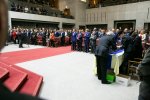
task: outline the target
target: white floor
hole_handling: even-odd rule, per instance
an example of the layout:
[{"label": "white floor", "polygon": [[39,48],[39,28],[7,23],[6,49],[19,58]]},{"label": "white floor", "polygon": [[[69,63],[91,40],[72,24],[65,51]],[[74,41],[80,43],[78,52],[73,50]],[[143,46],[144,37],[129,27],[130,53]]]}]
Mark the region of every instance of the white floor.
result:
[{"label": "white floor", "polygon": [[[26,69],[30,70],[39,74],[43,76],[44,78],[44,83],[41,90],[40,95],[40,97],[44,98],[48,100],[137,100],[138,96],[138,93],[139,83],[138,83],[134,81],[131,82],[131,86],[127,87],[121,85],[116,83],[114,83],[110,85],[103,85],[96,77],[93,72],[94,62],[94,56],[91,54],[82,53],[78,52],[71,52],[73,53],[64,54],[56,56],[35,60],[17,64],[18,65]],[[15,46],[8,46],[7,48],[11,49],[13,47],[12,51],[13,49],[14,51]],[[2,52],[5,52],[5,48],[4,51]]]},{"label": "white floor", "polygon": [[8,52],[17,51],[26,50],[39,48],[43,48],[43,46],[32,45],[28,45],[24,44],[23,45],[24,48],[19,48],[19,44],[11,44],[9,45],[4,47],[1,52],[3,53]]}]

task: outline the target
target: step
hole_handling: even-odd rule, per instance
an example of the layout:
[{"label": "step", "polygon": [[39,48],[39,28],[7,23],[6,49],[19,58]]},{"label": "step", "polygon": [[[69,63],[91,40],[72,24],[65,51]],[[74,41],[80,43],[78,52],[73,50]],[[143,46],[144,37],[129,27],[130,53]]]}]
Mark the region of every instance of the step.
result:
[{"label": "step", "polygon": [[2,82],[8,78],[9,76],[9,71],[5,68],[0,67],[0,81],[2,81]]},{"label": "step", "polygon": [[38,94],[40,90],[41,86],[43,82],[43,77],[37,74],[22,68],[17,66],[14,67],[28,74],[28,78],[26,82],[23,86],[19,91],[21,92],[19,93],[23,93],[28,94],[34,96],[38,96]]},{"label": "step", "polygon": [[9,65],[3,62],[0,62],[0,67],[5,68],[9,71],[9,78],[8,79],[4,81],[4,85],[9,88],[12,92],[17,91],[25,82],[27,78],[27,73],[24,72],[15,68],[11,65]]}]

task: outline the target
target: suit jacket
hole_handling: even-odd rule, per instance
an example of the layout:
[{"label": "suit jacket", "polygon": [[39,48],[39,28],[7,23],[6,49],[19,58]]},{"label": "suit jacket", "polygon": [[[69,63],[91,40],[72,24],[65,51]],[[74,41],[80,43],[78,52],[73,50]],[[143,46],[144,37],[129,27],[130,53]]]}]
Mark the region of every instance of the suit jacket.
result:
[{"label": "suit jacket", "polygon": [[60,36],[59,32],[55,32],[55,37],[59,37]]},{"label": "suit jacket", "polygon": [[80,40],[82,43],[82,33],[78,33],[77,36],[77,40]]},{"label": "suit jacket", "polygon": [[74,32],[72,34],[72,42],[76,42],[77,40],[77,34],[78,33]]},{"label": "suit jacket", "polygon": [[142,58],[142,50],[143,50],[142,46],[142,42],[140,37],[138,36],[137,35],[133,41],[133,56],[136,58]]},{"label": "suit jacket", "polygon": [[122,48],[123,48],[125,53],[131,53],[133,49],[133,41],[131,37],[127,34],[122,38],[122,46],[123,44]]},{"label": "suit jacket", "polygon": [[85,36],[84,39],[85,37],[85,42],[89,42],[90,40],[90,36],[91,36],[90,32],[85,32]]},{"label": "suit jacket", "polygon": [[138,68],[138,74],[141,78],[140,91],[139,95],[140,95],[146,99],[143,100],[150,100],[150,48],[149,48],[146,54]]},{"label": "suit jacket", "polygon": [[62,32],[61,34],[61,38],[62,36],[64,39],[65,35],[65,32]]},{"label": "suit jacket", "polygon": [[111,46],[114,51],[116,48],[116,44],[114,40],[114,36],[110,35],[105,35],[107,36],[104,36],[101,38],[100,39],[97,47],[96,48],[95,55],[106,57],[108,56],[110,50],[109,50]]}]

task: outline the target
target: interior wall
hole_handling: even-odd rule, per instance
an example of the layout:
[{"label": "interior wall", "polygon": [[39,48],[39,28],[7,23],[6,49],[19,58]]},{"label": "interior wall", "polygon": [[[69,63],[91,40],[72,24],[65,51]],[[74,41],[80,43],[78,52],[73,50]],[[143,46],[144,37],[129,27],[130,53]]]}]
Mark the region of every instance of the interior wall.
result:
[{"label": "interior wall", "polygon": [[148,13],[148,9],[150,9],[150,1],[144,1],[146,2],[142,2],[127,4],[119,5],[115,6],[101,7],[97,8],[89,9],[86,10],[86,24],[108,24],[108,29],[114,27],[114,21],[121,20],[136,20],[136,24],[135,28],[137,29],[141,29],[144,28],[144,23],[146,22],[150,22],[150,13]]}]

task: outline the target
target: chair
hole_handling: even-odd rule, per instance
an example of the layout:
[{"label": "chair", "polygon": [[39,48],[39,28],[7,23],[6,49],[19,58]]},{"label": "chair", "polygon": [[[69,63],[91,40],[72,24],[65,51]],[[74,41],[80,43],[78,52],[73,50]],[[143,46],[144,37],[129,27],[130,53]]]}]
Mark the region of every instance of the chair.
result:
[{"label": "chair", "polygon": [[39,45],[43,43],[42,38],[42,36],[38,36],[37,39],[38,46]]},{"label": "chair", "polygon": [[134,58],[134,60],[129,60],[128,63],[128,71],[129,77],[130,75],[132,79],[138,80],[138,78],[136,74],[137,69],[139,64],[141,63],[142,59],[140,58]]},{"label": "chair", "polygon": [[57,48],[59,46],[61,42],[61,38],[59,37],[55,37],[55,39],[54,43]]},{"label": "chair", "polygon": [[69,45],[69,37],[65,37],[65,45]]}]

